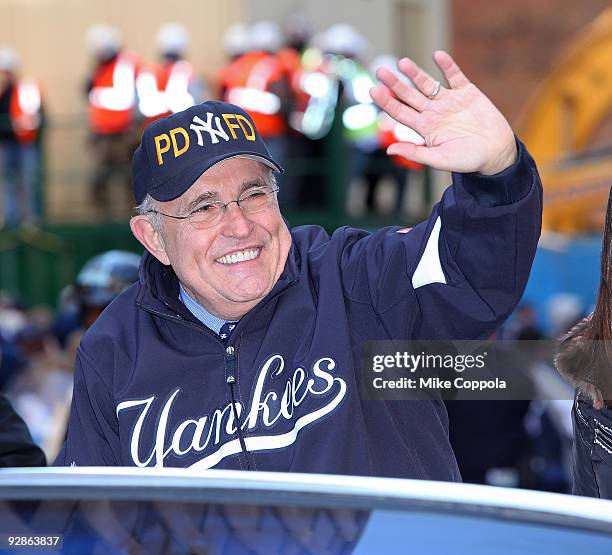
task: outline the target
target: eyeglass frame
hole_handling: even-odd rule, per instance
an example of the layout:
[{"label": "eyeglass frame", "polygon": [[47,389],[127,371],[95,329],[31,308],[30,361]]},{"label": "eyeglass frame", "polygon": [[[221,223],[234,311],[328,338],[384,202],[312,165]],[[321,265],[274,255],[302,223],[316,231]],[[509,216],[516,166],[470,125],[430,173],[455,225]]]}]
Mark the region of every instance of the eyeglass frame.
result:
[{"label": "eyeglass frame", "polygon": [[[227,210],[227,207],[235,202],[243,214],[248,212],[244,212],[240,204],[244,199],[239,198],[249,191],[258,187],[262,188],[267,187],[271,189],[264,194],[269,195],[279,192],[280,188],[278,185],[257,185],[242,192],[238,199],[237,199],[223,203],[220,200],[208,202],[209,205],[217,205],[220,209],[220,217],[213,223],[205,227],[213,227],[222,220]],[[183,216],[173,215],[162,212],[158,210],[152,209],[147,210],[145,214],[153,213],[179,220],[188,220],[202,208],[201,206],[193,210],[188,214]],[[262,207],[262,209],[256,212],[251,213],[257,213],[264,210],[267,207]]]}]

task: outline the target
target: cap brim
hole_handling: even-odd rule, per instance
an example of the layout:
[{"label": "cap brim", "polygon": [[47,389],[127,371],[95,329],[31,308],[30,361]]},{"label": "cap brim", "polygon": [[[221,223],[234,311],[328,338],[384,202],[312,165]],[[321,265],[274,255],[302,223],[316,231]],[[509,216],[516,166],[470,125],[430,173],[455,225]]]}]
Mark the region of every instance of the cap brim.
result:
[{"label": "cap brim", "polygon": [[200,164],[196,163],[187,168],[182,172],[174,176],[157,187],[150,189],[149,194],[156,200],[163,202],[170,201],[179,197],[190,188],[197,179],[218,163],[231,158],[244,158],[254,160],[262,163],[274,171],[283,173],[284,169],[271,158],[258,153],[248,152],[235,152],[222,155],[206,161],[206,163]]}]

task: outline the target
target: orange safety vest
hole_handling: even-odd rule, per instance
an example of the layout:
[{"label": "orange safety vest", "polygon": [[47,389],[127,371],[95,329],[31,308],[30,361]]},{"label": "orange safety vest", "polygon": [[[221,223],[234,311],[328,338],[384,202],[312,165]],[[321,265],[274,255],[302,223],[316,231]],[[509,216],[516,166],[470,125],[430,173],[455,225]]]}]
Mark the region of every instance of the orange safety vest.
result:
[{"label": "orange safety vest", "polygon": [[36,81],[29,79],[21,79],[15,85],[10,100],[9,108],[10,112],[10,119],[13,130],[19,142],[23,144],[29,144],[33,142],[37,139],[38,134],[42,120],[41,113],[42,104],[40,87]]},{"label": "orange safety vest", "polygon": [[277,137],[286,131],[286,122],[281,112],[281,102],[285,101],[270,91],[271,85],[276,82],[287,79],[283,64],[275,55],[263,52],[255,51],[247,53],[233,61],[219,73],[220,81],[220,87],[223,93],[223,100],[240,106],[249,113],[261,135],[265,137]]},{"label": "orange safety vest", "polygon": [[292,91],[296,91],[303,92],[299,86],[300,81],[300,77],[303,71],[302,63],[300,54],[293,48],[286,47],[279,51],[276,55],[284,71],[288,77]]},{"label": "orange safety vest", "polygon": [[153,69],[140,72],[137,78],[137,87],[140,112],[146,117],[145,126],[158,119],[194,106],[195,100],[189,91],[189,86],[196,77],[194,68],[189,62],[182,60],[173,62],[163,61]]},{"label": "orange safety vest", "polygon": [[[379,130],[378,137],[381,148],[386,149],[392,144],[406,140],[402,135],[402,132],[409,134],[408,128],[397,122],[385,113],[381,113],[379,119]],[[404,168],[414,170],[423,170],[425,166],[419,163],[407,159],[402,156],[392,155],[391,160],[397,165]]]},{"label": "orange safety vest", "polygon": [[112,61],[98,65],[95,71],[92,82],[92,88],[89,93],[89,118],[91,130],[98,134],[108,134],[121,133],[129,130],[133,122],[133,112],[136,100],[136,91],[135,87],[138,65],[136,56],[128,52],[120,52]]}]

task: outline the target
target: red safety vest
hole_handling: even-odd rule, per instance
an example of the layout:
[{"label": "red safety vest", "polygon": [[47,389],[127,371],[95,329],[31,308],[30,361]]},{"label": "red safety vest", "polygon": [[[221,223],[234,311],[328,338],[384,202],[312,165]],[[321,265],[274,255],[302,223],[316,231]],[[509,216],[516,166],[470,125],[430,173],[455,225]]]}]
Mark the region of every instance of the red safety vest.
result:
[{"label": "red safety vest", "polygon": [[41,123],[41,107],[42,107],[40,87],[36,81],[29,79],[21,79],[15,85],[10,100],[9,108],[10,112],[10,119],[13,130],[19,142],[23,144],[28,144],[34,142],[37,138]]},{"label": "red safety vest", "polygon": [[255,51],[247,53],[233,61],[219,73],[219,81],[224,100],[240,106],[249,113],[261,135],[265,137],[276,137],[286,131],[286,122],[281,112],[281,104],[283,100],[270,91],[271,84],[287,78],[283,64],[275,55],[263,52]]},{"label": "red safety vest", "polygon": [[195,100],[189,91],[189,86],[196,77],[195,70],[189,62],[182,60],[174,62],[163,61],[152,69],[141,71],[137,78],[137,88],[139,100],[139,110],[145,117],[145,126],[154,121],[161,118],[188,108],[194,105]]},{"label": "red safety vest", "polygon": [[[397,122],[385,113],[381,113],[379,117],[379,132],[378,136],[381,147],[384,149],[397,142],[410,141],[412,133],[417,136],[413,131]],[[402,156],[394,155],[390,157],[394,163],[399,166],[407,169],[418,170],[422,170],[425,166],[419,163],[407,159]]]},{"label": "red safety vest", "polygon": [[136,77],[138,69],[137,57],[133,54],[128,52],[121,52],[112,61],[97,65],[92,82],[92,87],[89,93],[89,117],[91,130],[98,134],[111,134],[125,132],[131,128],[133,121],[133,112],[136,100]]}]

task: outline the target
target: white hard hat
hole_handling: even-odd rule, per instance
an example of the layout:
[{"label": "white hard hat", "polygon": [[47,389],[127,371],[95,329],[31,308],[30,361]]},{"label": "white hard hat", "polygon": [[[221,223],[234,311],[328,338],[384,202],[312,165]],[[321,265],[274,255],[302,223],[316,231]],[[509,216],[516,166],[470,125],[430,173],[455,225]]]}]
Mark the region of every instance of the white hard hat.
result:
[{"label": "white hard hat", "polygon": [[19,63],[18,56],[16,52],[13,48],[9,47],[0,47],[0,71],[4,71],[11,72],[15,71]]},{"label": "white hard hat", "polygon": [[324,51],[329,53],[356,57],[361,58],[365,55],[368,45],[367,41],[355,28],[348,24],[344,23],[338,23],[329,28],[325,33],[322,42],[322,47]]},{"label": "white hard hat", "polygon": [[277,23],[270,21],[261,21],[252,25],[250,32],[252,44],[252,48],[255,50],[260,50],[270,52],[274,52],[280,49],[283,44],[283,38],[281,28]]},{"label": "white hard hat", "polygon": [[225,31],[223,40],[225,53],[230,56],[237,56],[245,53],[251,49],[250,36],[248,27],[246,24],[239,22],[228,26]]},{"label": "white hard hat", "polygon": [[96,24],[89,28],[86,35],[86,42],[89,49],[92,54],[98,56],[116,52],[120,49],[121,43],[121,33],[115,28],[106,24]]},{"label": "white hard hat", "polygon": [[183,25],[175,23],[169,23],[162,26],[159,30],[156,36],[156,43],[158,50],[164,54],[174,54],[183,55],[187,49],[189,42],[189,34]]}]

